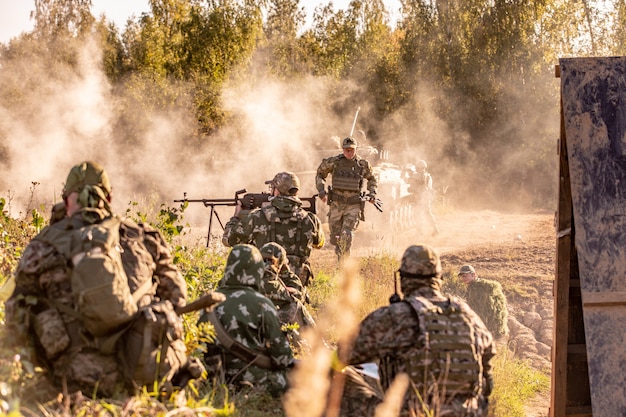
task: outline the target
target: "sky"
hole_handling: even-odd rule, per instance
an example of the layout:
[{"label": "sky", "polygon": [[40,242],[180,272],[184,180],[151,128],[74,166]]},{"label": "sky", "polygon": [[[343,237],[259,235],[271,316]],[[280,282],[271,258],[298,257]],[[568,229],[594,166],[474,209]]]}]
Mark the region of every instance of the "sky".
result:
[{"label": "sky", "polygon": [[[33,23],[30,19],[30,13],[34,8],[34,0],[0,0],[0,42],[4,43],[8,42],[11,38],[19,36],[23,32],[32,30]],[[148,0],[125,0],[121,1],[117,0],[92,0],[92,13],[97,17],[104,13],[108,19],[114,21],[119,28],[123,29],[128,18],[132,16],[139,16],[144,12],[149,12],[149,4]],[[324,1],[302,0],[300,4],[305,6],[307,17],[311,16],[315,7],[321,4],[328,4],[329,0]],[[384,0],[388,10],[393,13],[399,9],[400,0]],[[333,3],[336,9],[346,8],[350,0],[334,0]]]}]

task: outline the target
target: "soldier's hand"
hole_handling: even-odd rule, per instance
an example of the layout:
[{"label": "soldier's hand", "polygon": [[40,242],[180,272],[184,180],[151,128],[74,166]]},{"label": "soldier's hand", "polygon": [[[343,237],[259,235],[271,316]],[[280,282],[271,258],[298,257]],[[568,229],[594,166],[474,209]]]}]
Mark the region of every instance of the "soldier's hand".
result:
[{"label": "soldier's hand", "polygon": [[376,195],[372,193],[370,193],[366,196],[368,197],[368,201],[371,203],[375,203]]},{"label": "soldier's hand", "polygon": [[320,200],[325,203],[327,202],[327,193],[322,194],[324,195],[320,194],[319,196]]},{"label": "soldier's hand", "polygon": [[242,210],[242,204],[241,200],[237,200],[237,204],[235,208],[235,212],[234,212],[233,216],[239,218],[239,216]]}]

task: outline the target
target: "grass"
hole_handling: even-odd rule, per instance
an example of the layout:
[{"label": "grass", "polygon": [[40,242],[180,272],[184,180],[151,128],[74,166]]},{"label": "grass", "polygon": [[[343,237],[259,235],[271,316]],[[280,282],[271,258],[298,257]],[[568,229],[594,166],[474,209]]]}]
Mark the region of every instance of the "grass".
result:
[{"label": "grass", "polygon": [[[216,386],[207,382],[198,382],[176,397],[161,401],[145,393],[122,400],[85,398],[71,409],[61,397],[52,397],[47,403],[39,404],[26,401],[28,394],[38,390],[42,371],[31,364],[25,351],[17,351],[5,345],[4,306],[2,302],[0,312],[0,382],[0,416],[40,415],[49,416],[134,416],[144,415],[167,416],[234,416],[251,417],[288,415],[281,401],[257,390],[235,393],[222,386]],[[337,267],[333,256],[315,266],[316,277],[309,288],[312,311],[324,333],[325,340],[331,345],[341,343],[350,331],[350,323],[356,323],[376,308],[387,304],[394,290],[394,272],[399,265],[395,256],[383,250],[359,259],[346,274]],[[215,288],[224,268],[227,249],[218,244],[205,248],[202,242],[185,242],[185,227],[177,227],[182,221],[182,210],[161,208],[149,219],[143,212],[136,216],[159,226],[170,243],[177,264],[188,284],[189,298],[194,299],[204,292]],[[510,351],[502,348],[494,360],[495,387],[491,400],[490,417],[515,417],[524,415],[524,404],[540,393],[546,394],[549,389],[549,376],[532,368],[528,363],[515,359]],[[0,286],[6,281],[17,264],[23,248],[38,230],[41,216],[31,215],[22,219],[12,219],[5,215],[0,206]],[[319,348],[312,349],[316,359],[307,372],[299,376],[304,392],[293,404],[290,415],[301,417],[307,401],[312,401],[311,385],[328,388],[328,349],[321,343]],[[190,352],[195,355],[201,355],[200,339],[212,337],[210,329],[198,328],[195,323],[197,317],[191,314],[185,317],[186,343]],[[460,295],[463,288],[454,271],[444,270],[444,292]],[[536,295],[522,292],[521,288],[513,286],[505,290],[529,297]],[[359,301],[350,296],[351,291],[360,294]],[[353,316],[347,316],[348,310],[353,311]],[[306,378],[316,378],[316,382]]]}]

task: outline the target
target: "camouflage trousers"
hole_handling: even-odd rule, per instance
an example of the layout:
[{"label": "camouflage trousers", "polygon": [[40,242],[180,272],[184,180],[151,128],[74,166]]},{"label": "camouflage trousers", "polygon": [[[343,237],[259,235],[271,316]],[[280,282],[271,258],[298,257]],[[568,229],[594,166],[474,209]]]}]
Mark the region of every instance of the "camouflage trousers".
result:
[{"label": "camouflage trousers", "polygon": [[335,245],[335,251],[339,258],[350,255],[353,237],[353,233],[358,227],[361,214],[361,203],[353,204],[341,203],[333,201],[331,202],[328,216],[330,236],[330,243]]}]

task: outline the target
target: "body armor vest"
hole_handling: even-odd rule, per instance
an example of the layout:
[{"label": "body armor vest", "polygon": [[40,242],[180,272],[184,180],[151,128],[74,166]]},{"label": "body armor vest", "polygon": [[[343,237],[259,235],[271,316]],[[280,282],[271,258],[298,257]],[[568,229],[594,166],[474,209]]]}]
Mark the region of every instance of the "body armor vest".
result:
[{"label": "body armor vest", "polygon": [[351,191],[360,192],[363,181],[363,173],[362,175],[363,168],[357,159],[351,160],[344,158],[339,158],[334,167],[332,175],[332,186],[334,190]]},{"label": "body armor vest", "polygon": [[386,358],[382,361],[384,380],[392,381],[399,369],[405,368],[415,388],[422,398],[427,401],[435,397],[448,399],[454,397],[469,398],[478,396],[482,389],[482,363],[477,344],[473,326],[461,309],[460,305],[450,299],[443,306],[433,303],[422,297],[413,297],[403,301],[409,304],[416,313],[419,321],[421,349],[413,351],[411,355],[392,358]]}]

